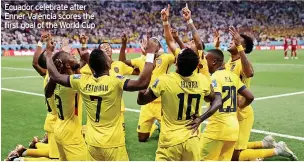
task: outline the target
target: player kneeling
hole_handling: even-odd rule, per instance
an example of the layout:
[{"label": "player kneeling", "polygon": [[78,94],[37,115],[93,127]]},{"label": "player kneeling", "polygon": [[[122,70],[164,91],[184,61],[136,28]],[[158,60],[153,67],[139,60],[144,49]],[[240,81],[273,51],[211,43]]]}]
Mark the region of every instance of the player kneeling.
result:
[{"label": "player kneeling", "polygon": [[199,62],[199,58],[193,50],[186,48],[178,55],[176,64],[177,68],[176,72],[164,75],[158,78],[152,86],[148,90],[139,92],[137,103],[141,105],[147,104],[160,97],[162,98],[161,105],[162,103],[162,123],[157,151],[156,152],[156,161],[179,161],[183,160],[190,161],[194,160],[195,161],[200,160],[200,148],[199,138],[200,132],[198,131],[194,133],[186,127],[191,122],[191,118],[199,113],[202,104],[203,98],[208,98],[214,101],[212,105],[215,109],[219,108],[221,104],[221,99],[215,100],[214,99],[213,91],[211,89],[210,83],[204,75],[194,72]]}]

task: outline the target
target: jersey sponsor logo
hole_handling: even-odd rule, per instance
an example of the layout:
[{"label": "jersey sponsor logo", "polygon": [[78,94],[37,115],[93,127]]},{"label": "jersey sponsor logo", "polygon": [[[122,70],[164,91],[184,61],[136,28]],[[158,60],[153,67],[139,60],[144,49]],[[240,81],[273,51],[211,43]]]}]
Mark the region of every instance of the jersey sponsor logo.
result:
[{"label": "jersey sponsor logo", "polygon": [[124,76],[120,75],[118,75],[115,77],[122,80],[123,78],[124,80]]},{"label": "jersey sponsor logo", "polygon": [[82,74],[74,74],[73,77],[73,79],[80,79],[81,75]]},{"label": "jersey sponsor logo", "polygon": [[156,88],[157,84],[158,86],[159,80],[158,78],[154,83],[153,86],[153,88]]},{"label": "jersey sponsor logo", "polygon": [[114,67],[114,71],[117,73],[119,73],[119,68],[118,67]]},{"label": "jersey sponsor logo", "polygon": [[217,87],[217,83],[216,80],[212,80],[212,85],[213,87]]}]

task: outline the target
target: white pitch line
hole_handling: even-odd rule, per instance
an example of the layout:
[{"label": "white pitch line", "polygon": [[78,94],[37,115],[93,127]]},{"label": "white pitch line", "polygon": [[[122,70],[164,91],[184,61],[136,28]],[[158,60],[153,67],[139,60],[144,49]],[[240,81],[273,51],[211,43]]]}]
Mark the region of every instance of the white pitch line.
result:
[{"label": "white pitch line", "polygon": [[264,63],[253,63],[253,66],[257,65],[268,66],[304,66],[303,64],[278,64]]},{"label": "white pitch line", "polygon": [[34,69],[28,68],[22,68],[8,67],[2,67],[0,68],[5,69],[18,70],[31,71],[36,71]]},{"label": "white pitch line", "polygon": [[[304,141],[304,137],[295,136],[284,134],[277,133],[273,132],[264,131],[262,130],[252,129],[251,132],[262,134],[269,135],[291,139],[299,140],[300,141]],[[25,94],[31,95],[44,97],[44,95],[42,94],[34,93],[32,92],[22,91],[11,89],[5,88],[1,88],[1,90],[3,90],[13,92]],[[300,92],[290,93],[278,95],[266,97],[256,98],[256,100],[261,100],[270,98],[274,98],[288,96],[300,94],[303,94],[304,92],[304,91]],[[126,108],[127,111],[135,112],[139,113],[141,111],[134,109]],[[208,123],[205,120],[204,124]]]},{"label": "white pitch line", "polygon": [[2,80],[13,79],[20,79],[33,78],[41,78],[41,76],[22,76],[20,77],[7,77],[1,78]]}]

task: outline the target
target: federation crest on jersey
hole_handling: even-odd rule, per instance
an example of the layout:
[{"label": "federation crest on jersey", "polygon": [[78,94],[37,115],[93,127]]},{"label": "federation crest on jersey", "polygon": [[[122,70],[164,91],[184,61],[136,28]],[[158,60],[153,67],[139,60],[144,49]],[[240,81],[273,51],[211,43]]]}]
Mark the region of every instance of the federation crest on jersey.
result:
[{"label": "federation crest on jersey", "polygon": [[114,67],[114,71],[117,73],[119,73],[119,68],[118,67]]},{"label": "federation crest on jersey", "polygon": [[81,75],[82,74],[74,74],[73,77],[73,79],[80,79]]},{"label": "federation crest on jersey", "polygon": [[125,78],[125,77],[121,75],[117,75],[116,78],[121,79],[121,80]]},{"label": "federation crest on jersey", "polygon": [[156,61],[159,66],[162,62],[162,59],[157,59]]},{"label": "federation crest on jersey", "polygon": [[213,80],[212,81],[212,85],[213,87],[217,87],[217,83],[215,79]]}]

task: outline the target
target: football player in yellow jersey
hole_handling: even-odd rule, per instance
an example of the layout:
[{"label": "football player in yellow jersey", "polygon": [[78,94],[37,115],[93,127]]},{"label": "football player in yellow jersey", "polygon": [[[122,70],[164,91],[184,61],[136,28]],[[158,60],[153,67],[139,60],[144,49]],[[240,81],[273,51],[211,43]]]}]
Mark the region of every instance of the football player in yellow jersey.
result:
[{"label": "football player in yellow jersey", "polygon": [[[215,93],[221,96],[222,100],[222,104],[220,108],[209,119],[209,121],[202,135],[204,137],[201,139],[202,151],[202,160],[230,161],[231,160],[236,142],[238,140],[239,128],[236,111],[237,106],[243,108],[249,105],[254,99],[252,94],[235,74],[227,70],[225,70],[223,66],[224,56],[221,50],[214,49],[208,51],[206,57],[208,64],[208,68],[211,75],[213,88]],[[237,101],[237,94],[241,95],[246,99],[241,102]]]},{"label": "football player in yellow jersey", "polygon": [[[193,36],[193,40],[189,42],[187,46],[193,50],[199,55],[200,61],[197,71],[203,74],[210,79],[210,75],[208,71],[208,68],[206,58],[205,60],[203,49],[204,51],[204,44],[200,39],[200,37],[191,17],[191,12],[186,3],[186,6],[182,10],[184,20],[188,23],[188,27],[191,31]],[[169,15],[170,5],[168,6],[169,10],[167,12],[162,15],[162,18],[165,35],[166,41],[170,50],[176,55],[180,52],[181,48],[185,48],[186,46],[178,39],[178,35],[176,34],[175,33],[173,38],[171,31],[170,33],[170,26],[168,20]],[[175,43],[174,40],[179,44],[180,48],[177,48]]]},{"label": "football player in yellow jersey", "polygon": [[[91,53],[89,59],[89,65],[93,72],[93,75],[80,74],[72,75],[65,75],[58,72],[53,62],[51,52],[48,52],[47,58],[48,70],[51,78],[58,84],[77,90],[82,96],[87,113],[87,128],[85,137],[88,150],[87,160],[94,161],[92,160],[104,161],[117,160],[124,161],[129,160],[128,157],[125,145],[125,137],[121,134],[124,134],[121,125],[121,119],[120,115],[121,109],[121,101],[123,90],[128,91],[135,91],[147,88],[150,81],[153,68],[154,57],[156,52],[158,49],[158,44],[154,43],[150,39],[146,47],[147,54],[145,68],[137,80],[132,80],[126,79],[122,76],[117,76],[109,75],[111,60],[101,49],[94,49]],[[54,46],[50,39],[47,45],[47,50],[51,51]]]},{"label": "football player in yellow jersey", "polygon": [[[138,134],[138,138],[139,142],[146,142],[157,126],[156,127],[155,120],[157,120],[160,124],[161,114],[161,98],[158,98],[158,99],[146,105],[142,106],[141,107],[137,130]],[[158,39],[154,37],[150,38],[150,33],[147,33],[147,39],[149,39],[158,45],[157,53],[155,62],[155,66],[150,83],[151,86],[157,78],[162,75],[167,73],[170,67],[175,61],[175,56],[171,54],[162,54],[158,53],[161,47],[161,45]],[[127,61],[125,55],[120,55],[120,60],[126,63],[127,65],[132,66],[135,68],[138,68],[140,72],[142,72],[145,64],[145,56],[144,56],[146,51],[143,50],[143,56],[134,59],[128,60]]]},{"label": "football player in yellow jersey", "polygon": [[[249,142],[250,133],[253,125],[254,119],[254,114],[251,105],[250,105],[243,109],[238,109],[237,113],[240,129],[239,134],[239,138],[236,144],[235,151],[233,156],[233,160],[255,160],[258,158],[262,158],[271,157],[277,155],[288,157],[292,159],[297,159],[293,152],[288,148],[284,142],[276,143],[271,136],[266,136],[263,141]],[[233,27],[230,27],[229,30],[233,38],[228,50],[231,55],[231,57],[225,66],[226,69],[231,71],[237,75],[248,88],[250,88],[250,81],[254,74],[254,69],[244,53],[250,53],[253,48],[253,40],[249,37],[243,34],[239,34],[237,30]],[[269,149],[259,149],[261,148],[271,148]]]},{"label": "football player in yellow jersey", "polygon": [[137,104],[143,105],[151,102],[161,96],[162,110],[162,123],[159,140],[158,147],[156,154],[155,160],[160,161],[196,161],[200,160],[200,145],[199,140],[200,131],[194,132],[186,127],[191,121],[192,117],[199,115],[200,110],[204,98],[208,98],[214,101],[212,105],[215,109],[219,108],[221,104],[221,98],[215,99],[210,83],[204,75],[196,73],[195,70],[199,62],[199,58],[193,50],[185,47],[177,57],[176,64],[177,68],[176,72],[160,76],[149,88],[148,90],[139,92]]},{"label": "football player in yellow jersey", "polygon": [[[61,85],[55,83],[55,82],[51,80],[46,87],[45,94],[47,98],[48,98],[54,95],[58,114],[58,118],[55,124],[54,132],[57,145],[59,150],[60,160],[69,160],[80,161],[86,159],[86,145],[84,139],[82,135],[82,125],[80,121],[82,119],[78,115],[78,104],[79,96],[72,88],[68,88]],[[56,65],[56,67],[60,73],[70,75],[74,73],[79,67],[78,61],[68,53],[63,51],[61,51],[54,54],[53,59]],[[52,51],[48,49],[46,51],[48,56],[48,54],[52,55]]]},{"label": "football player in yellow jersey", "polygon": [[[131,67],[120,61],[114,61],[112,58],[112,49],[110,44],[106,42],[102,42],[98,47],[99,49],[104,51],[111,59],[111,64],[110,75],[121,75],[125,76],[132,75],[138,75],[139,73],[138,69],[133,69],[135,68]],[[126,34],[123,34],[121,38],[122,42],[122,46],[120,50],[120,56],[125,54],[126,47],[128,39],[127,38]],[[92,75],[92,72],[88,64],[88,60],[84,60],[86,64],[80,71],[83,74],[88,74]],[[124,115],[125,109],[124,101],[122,99],[121,108],[121,116],[123,120],[122,121],[122,125],[125,131]],[[84,57],[89,59],[88,55]]]}]

